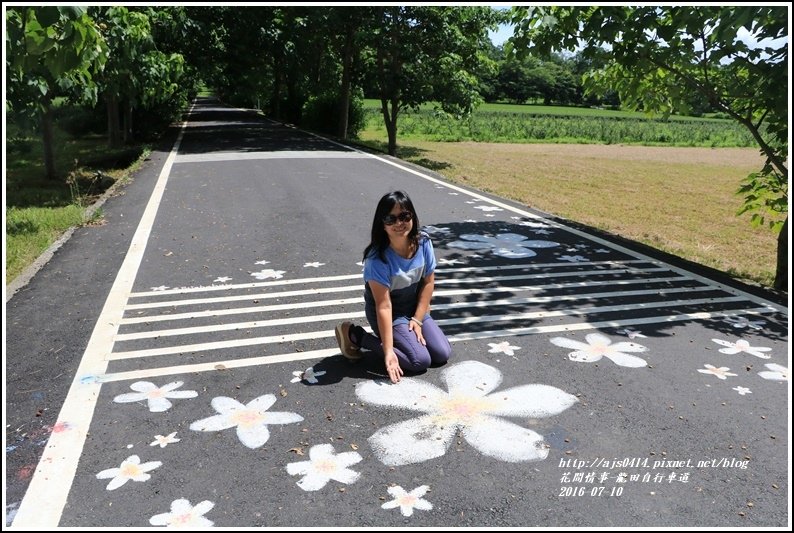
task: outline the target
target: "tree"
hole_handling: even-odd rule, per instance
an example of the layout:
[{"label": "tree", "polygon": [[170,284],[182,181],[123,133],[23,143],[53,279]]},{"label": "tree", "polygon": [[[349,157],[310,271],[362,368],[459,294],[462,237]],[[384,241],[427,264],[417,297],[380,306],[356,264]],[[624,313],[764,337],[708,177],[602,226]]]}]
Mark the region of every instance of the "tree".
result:
[{"label": "tree", "polygon": [[17,111],[30,111],[38,115],[42,131],[44,159],[47,178],[53,180],[58,178],[54,158],[52,108],[54,99],[59,96],[66,96],[76,101],[95,104],[97,97],[95,78],[104,66],[107,47],[93,20],[79,7],[66,7],[46,6],[42,7],[14,7],[6,10],[7,46],[6,66],[7,80],[6,105]]},{"label": "tree", "polygon": [[458,115],[466,115],[481,100],[476,90],[478,82],[473,74],[478,63],[487,59],[483,51],[488,38],[487,30],[496,26],[498,16],[494,10],[485,7],[399,6],[371,7],[374,23],[367,40],[371,51],[371,68],[375,71],[378,96],[381,101],[381,111],[388,135],[388,154],[396,155],[397,122],[399,114],[408,109],[415,109],[425,102],[439,102],[443,110]]},{"label": "tree", "polygon": [[[550,54],[554,49],[571,50],[581,46],[584,57],[595,57],[608,48],[610,59],[604,68],[585,77],[586,92],[596,92],[611,88],[616,89],[623,106],[666,115],[674,111],[686,111],[691,92],[703,94],[711,107],[732,118],[750,131],[765,159],[763,168],[749,176],[738,192],[746,195],[744,206],[738,213],[753,211],[752,223],[768,222],[771,229],[778,232],[777,270],[774,285],[776,289],[787,290],[788,171],[786,158],[788,149],[788,61],[787,7],[730,7],[708,6],[664,7],[588,6],[584,7],[514,7],[511,12],[515,31],[508,43],[516,52]],[[762,45],[752,49],[739,38],[743,29]]]}]

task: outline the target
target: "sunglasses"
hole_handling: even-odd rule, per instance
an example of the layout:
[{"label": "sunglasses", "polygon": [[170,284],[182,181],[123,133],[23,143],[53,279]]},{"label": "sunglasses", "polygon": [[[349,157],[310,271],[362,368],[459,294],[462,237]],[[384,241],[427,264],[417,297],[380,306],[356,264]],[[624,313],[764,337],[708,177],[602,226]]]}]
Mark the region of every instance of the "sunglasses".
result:
[{"label": "sunglasses", "polygon": [[406,223],[412,220],[413,217],[411,212],[407,211],[403,211],[398,215],[393,215],[389,214],[382,219],[383,223],[388,226],[394,225],[398,220],[401,222]]}]

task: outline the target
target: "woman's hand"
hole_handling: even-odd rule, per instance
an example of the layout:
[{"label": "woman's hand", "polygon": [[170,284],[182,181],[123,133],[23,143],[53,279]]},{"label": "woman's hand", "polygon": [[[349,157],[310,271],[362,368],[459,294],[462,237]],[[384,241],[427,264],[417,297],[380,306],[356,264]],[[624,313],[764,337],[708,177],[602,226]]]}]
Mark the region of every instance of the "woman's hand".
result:
[{"label": "woman's hand", "polygon": [[400,381],[400,377],[404,374],[399,364],[399,360],[393,350],[389,350],[385,355],[385,363],[387,372],[392,383],[396,383]]},{"label": "woman's hand", "polygon": [[414,331],[417,337],[417,339],[422,345],[426,345],[426,342],[423,336],[422,330],[422,326],[417,322],[415,320],[411,319],[408,324],[409,331]]}]

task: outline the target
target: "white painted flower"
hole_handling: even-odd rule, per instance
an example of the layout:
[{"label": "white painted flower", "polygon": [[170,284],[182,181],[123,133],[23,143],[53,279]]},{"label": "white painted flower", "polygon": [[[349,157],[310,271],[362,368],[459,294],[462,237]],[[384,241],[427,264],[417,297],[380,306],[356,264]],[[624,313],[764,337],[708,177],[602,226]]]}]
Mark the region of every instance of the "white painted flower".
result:
[{"label": "white painted flower", "polygon": [[452,231],[447,227],[439,227],[431,225],[427,225],[422,228],[426,233],[433,234],[448,234]]},{"label": "white painted flower", "polygon": [[154,436],[155,440],[149,446],[154,446],[158,445],[162,448],[166,447],[169,443],[175,443],[181,440],[175,437],[177,432],[173,432],[166,436],[158,435]]},{"label": "white painted flower", "polygon": [[448,244],[449,247],[456,248],[476,250],[491,250],[494,255],[509,258],[525,258],[537,255],[531,248],[547,248],[559,246],[559,243],[545,240],[529,240],[526,236],[513,233],[502,233],[495,236],[490,236],[471,234],[465,234],[460,236],[462,240],[454,241]]},{"label": "white painted flower", "polygon": [[754,329],[759,330],[763,329],[765,323],[763,320],[751,321],[747,317],[741,316],[734,317],[732,316],[724,317],[724,321],[729,323],[735,328],[746,328],[748,327]]},{"label": "white painted flower", "polygon": [[476,223],[477,221],[478,220],[470,219],[466,219],[462,222],[472,223]]},{"label": "white painted flower", "polygon": [[593,251],[596,253],[610,253],[610,250],[608,249],[600,248]]},{"label": "white painted flower", "polygon": [[589,260],[585,257],[581,255],[563,255],[558,257],[558,259],[562,261],[575,262],[585,262]]},{"label": "white painted flower", "polygon": [[189,500],[182,498],[172,501],[170,512],[158,514],[153,516],[149,519],[150,524],[156,526],[165,526],[179,528],[184,527],[197,528],[210,527],[215,524],[203,516],[213,508],[215,504],[209,500],[205,500],[192,507]]},{"label": "white painted flower", "polygon": [[648,338],[638,331],[631,328],[624,328],[615,332],[619,334],[623,334],[627,335],[630,339],[639,338]]},{"label": "white painted flower", "polygon": [[439,265],[451,265],[460,264],[464,263],[461,260],[457,259],[453,259],[439,258],[437,261]]},{"label": "white painted flower", "polygon": [[265,260],[261,260],[254,263],[260,265],[265,265],[270,263],[269,261]]},{"label": "white painted flower", "polygon": [[174,390],[184,385],[182,381],[172,382],[160,387],[150,382],[144,381],[138,381],[129,386],[130,388],[139,392],[121,394],[114,398],[114,402],[120,403],[139,402],[137,401],[147,400],[150,412],[163,412],[171,408],[173,404],[168,399],[173,399],[194,398],[199,394],[195,391],[178,391]]},{"label": "white painted flower", "polygon": [[450,192],[447,194],[452,195],[459,195],[459,193],[455,192]]},{"label": "white painted flower", "polygon": [[381,505],[382,509],[390,509],[399,507],[403,516],[408,517],[413,514],[414,509],[425,510],[432,510],[432,504],[422,498],[430,488],[426,485],[422,485],[407,493],[401,486],[392,486],[387,489],[389,493],[394,499]]},{"label": "white painted flower", "polygon": [[161,286],[155,287],[151,287],[151,290],[154,291],[163,291],[169,288],[168,286],[162,285]]},{"label": "white painted flower", "polygon": [[543,235],[549,235],[553,233],[549,230],[543,229],[535,229],[530,231],[534,232],[532,233]]},{"label": "white painted flower", "polygon": [[108,491],[117,489],[127,483],[129,480],[141,482],[147,481],[151,476],[148,472],[157,468],[163,464],[159,461],[152,461],[141,464],[140,459],[137,455],[131,455],[123,461],[119,467],[104,470],[95,475],[97,479],[105,479],[112,478],[106,488]]},{"label": "white painted flower", "polygon": [[327,263],[315,262],[308,262],[303,265],[304,268],[312,267],[317,268],[324,265]]},{"label": "white painted flower", "polygon": [[748,342],[742,339],[739,340],[734,343],[724,340],[716,339],[712,339],[713,342],[725,347],[718,350],[721,353],[732,355],[742,352],[745,352],[751,355],[764,359],[768,359],[772,356],[764,353],[765,352],[771,351],[771,348],[763,347],[756,347],[750,346]]},{"label": "white painted flower", "polygon": [[763,371],[758,373],[759,376],[763,378],[768,380],[781,381],[787,381],[789,378],[789,370],[781,365],[773,363],[768,364],[764,364],[770,371]]},{"label": "white painted flower", "polygon": [[292,373],[294,377],[290,380],[293,383],[299,382],[304,380],[311,384],[315,384],[319,382],[315,377],[318,377],[326,374],[326,371],[320,371],[316,372],[312,366],[303,371],[293,371]]},{"label": "white painted flower", "polygon": [[547,228],[552,227],[548,224],[543,222],[538,222],[532,221],[526,220],[528,221],[523,221],[520,225],[529,227],[534,228]]},{"label": "white painted flower", "polygon": [[230,281],[234,278],[224,276],[223,277],[219,277],[214,280],[213,279],[213,283],[224,283],[228,281]]},{"label": "white painted flower", "polygon": [[492,353],[503,353],[509,356],[514,355],[514,351],[521,348],[517,346],[512,346],[509,342],[505,341],[506,342],[494,343],[487,343],[492,348],[487,352]]},{"label": "white painted flower", "polygon": [[644,346],[629,342],[620,342],[613,344],[607,336],[599,333],[591,333],[586,335],[586,343],[562,337],[555,337],[549,340],[555,345],[576,350],[568,354],[570,360],[578,362],[597,362],[603,357],[607,357],[617,365],[635,368],[647,366],[647,362],[640,357],[629,355],[624,352],[643,352],[648,349]]},{"label": "white painted flower", "polygon": [[237,436],[244,445],[253,449],[260,447],[266,443],[270,435],[268,425],[295,423],[303,420],[302,416],[289,412],[270,412],[266,411],[276,402],[276,397],[272,394],[266,394],[255,399],[245,405],[232,398],[220,396],[213,398],[211,405],[219,414],[193,422],[190,426],[191,431],[219,431],[233,427],[237,427]]},{"label": "white painted flower", "polygon": [[271,269],[264,269],[258,272],[251,273],[251,277],[252,276],[260,280],[267,279],[279,279],[283,277],[283,274],[287,271],[283,271]]},{"label": "white painted flower", "polygon": [[311,447],[309,451],[309,461],[295,462],[287,464],[286,469],[290,475],[303,475],[303,478],[296,484],[305,491],[314,491],[322,489],[331,479],[345,484],[354,483],[361,475],[347,467],[360,462],[362,458],[360,454],[354,451],[336,454],[332,444],[319,444]]},{"label": "white painted flower", "polygon": [[499,207],[495,206],[480,205],[478,206],[474,206],[475,209],[479,209],[483,211],[484,212],[490,212],[503,211],[503,209]]},{"label": "white painted flower", "polygon": [[738,386],[731,389],[736,391],[741,395],[751,394],[753,392],[748,388],[740,386]]},{"label": "white painted flower", "polygon": [[425,413],[421,416],[381,428],[368,439],[379,459],[387,465],[401,465],[420,462],[445,455],[457,431],[476,449],[485,455],[509,462],[515,462],[545,459],[549,451],[542,446],[543,437],[536,432],[502,419],[506,416],[540,418],[559,414],[577,401],[575,397],[557,388],[540,384],[523,385],[492,393],[502,381],[502,374],[497,368],[475,361],[465,361],[444,369],[440,374],[448,389],[448,393],[436,386],[414,378],[405,378],[396,384],[389,384],[385,381],[366,381],[356,385],[356,394],[364,401],[370,404]]},{"label": "white painted flower", "polygon": [[698,372],[706,374],[712,374],[719,378],[719,379],[724,380],[729,376],[737,376],[737,374],[731,373],[727,371],[731,369],[727,367],[721,367],[717,368],[709,364],[705,364],[706,369],[698,369]]}]

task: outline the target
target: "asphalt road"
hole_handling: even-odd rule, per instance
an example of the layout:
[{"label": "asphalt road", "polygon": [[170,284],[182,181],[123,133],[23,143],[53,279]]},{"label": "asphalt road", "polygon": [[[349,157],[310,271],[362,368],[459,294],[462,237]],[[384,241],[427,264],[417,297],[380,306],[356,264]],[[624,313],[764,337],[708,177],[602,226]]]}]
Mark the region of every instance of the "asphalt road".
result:
[{"label": "asphalt road", "polygon": [[[105,224],[78,229],[36,276],[6,304],[5,369],[6,525],[14,529],[169,525],[235,527],[790,527],[788,308],[770,294],[500,198],[450,184],[430,171],[344,146],[209,99],[198,100],[185,123],[103,209]],[[332,328],[343,319],[364,325],[361,261],[377,199],[394,188],[407,191],[440,260],[432,313],[453,344],[451,362],[391,386],[375,357],[351,364],[338,353]],[[737,253],[752,253],[746,243],[737,243]]]}]

